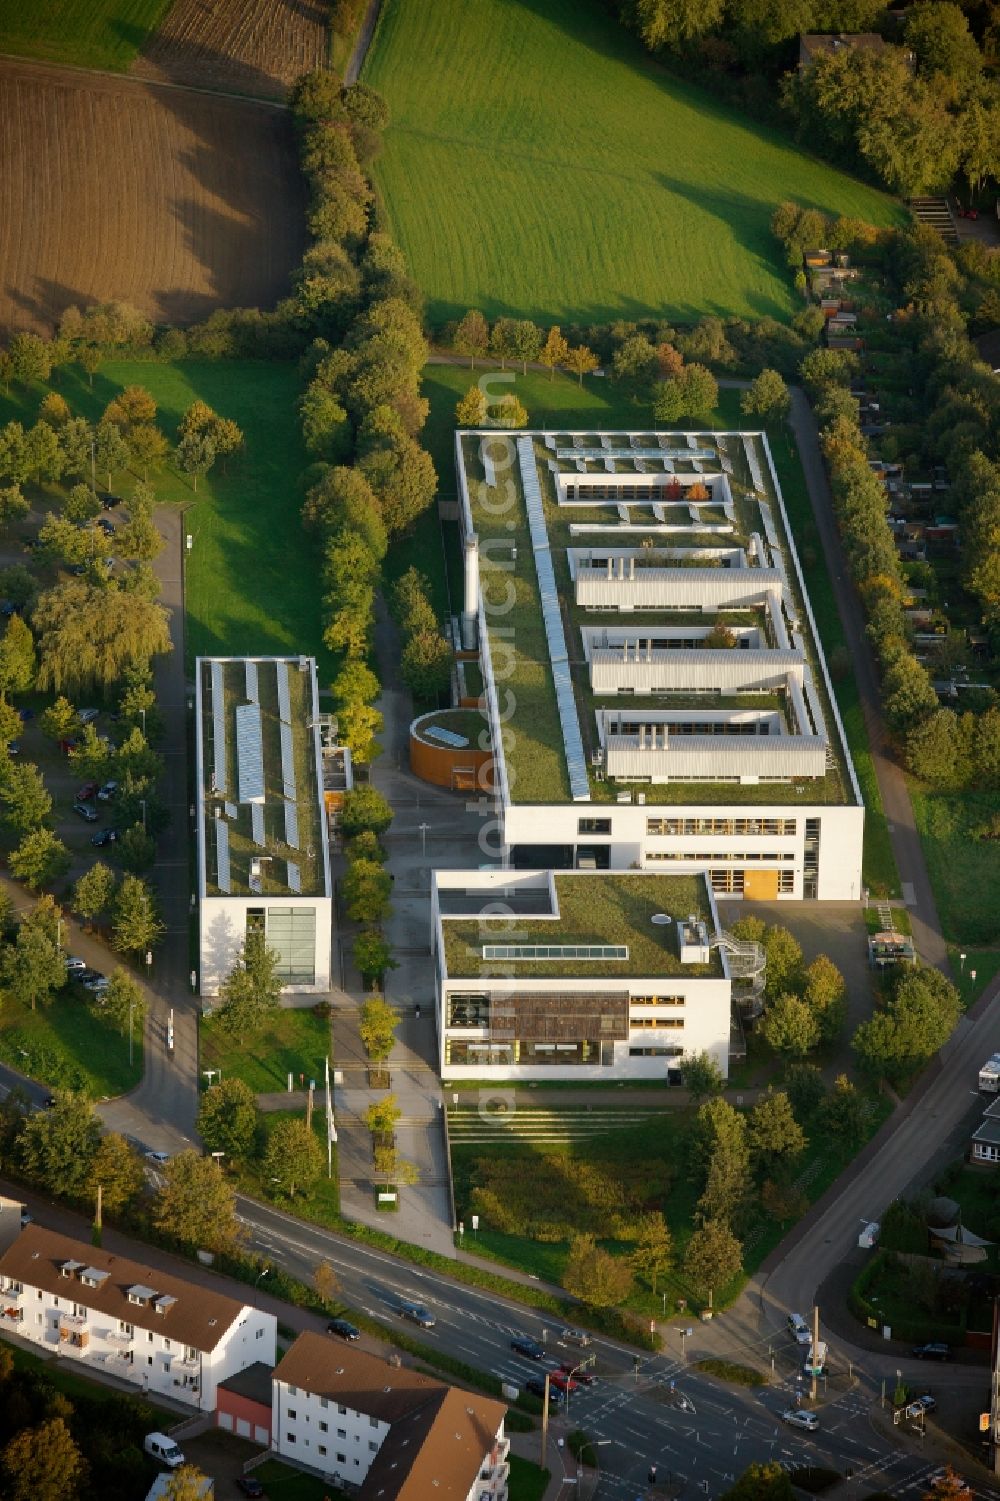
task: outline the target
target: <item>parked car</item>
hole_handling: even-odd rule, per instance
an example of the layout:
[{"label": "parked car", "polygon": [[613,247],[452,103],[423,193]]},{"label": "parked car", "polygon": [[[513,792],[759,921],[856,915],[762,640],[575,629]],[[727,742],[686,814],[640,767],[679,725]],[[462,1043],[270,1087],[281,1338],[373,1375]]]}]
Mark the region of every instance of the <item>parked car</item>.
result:
[{"label": "parked car", "polygon": [[930,1393],[926,1393],[912,1399],[912,1405],[920,1405],[926,1414],[936,1409],[937,1405],[936,1399]]},{"label": "parked car", "polygon": [[348,1341],[356,1341],[360,1339],[360,1330],[344,1318],[336,1318],[327,1323],[327,1332]]},{"label": "parked car", "polygon": [[22,1209],[20,1217],[20,1223],[22,1228],[25,1228],[33,1222],[33,1217],[27,1209]]},{"label": "parked car", "polygon": [[97,792],[97,799],[104,802],[113,801],[119,790],[119,783],[115,780],[109,780],[100,787]]},{"label": "parked car", "polygon": [[89,724],[95,721],[98,717],[100,712],[98,708],[88,707],[78,711],[78,718],[83,725]]},{"label": "parked car", "polygon": [[19,741],[12,741],[8,746],[8,755],[14,757],[19,756],[21,749]]},{"label": "parked car", "polygon": [[81,786],[78,790],[76,796],[79,801],[86,801],[95,798],[98,793],[98,784],[94,781],[89,781]]},{"label": "parked car", "polygon": [[926,1483],[932,1494],[936,1487],[948,1485],[949,1489],[952,1485],[960,1492],[964,1494],[971,1494],[971,1488],[968,1482],[956,1472],[948,1467],[942,1467],[933,1472],[928,1478]]},{"label": "parked car", "polygon": [[560,1363],[559,1372],[569,1375],[572,1371],[574,1383],[584,1386],[592,1386],[597,1379],[592,1369],[587,1368],[576,1368],[571,1360]]},{"label": "parked car", "polygon": [[73,803],[73,811],[83,820],[89,822],[96,822],[98,818],[98,812],[86,802],[78,801]]},{"label": "parked car", "polygon": [[106,976],[96,973],[88,978],[81,981],[85,989],[96,995],[101,993],[109,987],[110,983]]},{"label": "parked car", "polygon": [[101,831],[91,837],[91,844],[96,847],[105,847],[116,842],[117,838],[117,831],[112,828],[108,828]]},{"label": "parked car", "polygon": [[423,1305],[411,1302],[403,1302],[400,1307],[399,1312],[400,1316],[407,1319],[423,1328],[431,1328],[435,1326],[437,1320]]},{"label": "parked car", "polygon": [[170,1154],[162,1151],[150,1149],[144,1153],[147,1160],[157,1165],[162,1165],[170,1161]]},{"label": "parked car", "polygon": [[164,1434],[158,1432],[147,1435],[144,1441],[144,1452],[172,1469],[178,1468],[185,1463],[183,1454],[174,1441]]},{"label": "parked car", "polygon": [[100,492],[99,497],[105,509],[113,509],[122,503],[122,497],[113,494],[109,492]]},{"label": "parked car", "polygon": [[64,962],[68,976],[77,978],[84,973],[86,973],[88,968],[85,961],[78,957],[70,954],[64,954]]},{"label": "parked car", "polygon": [[588,1347],[592,1342],[590,1334],[582,1329],[571,1327],[564,1327],[559,1334],[559,1339],[567,1343],[571,1343],[583,1347]]},{"label": "parked car", "polygon": [[512,1351],[534,1361],[539,1361],[544,1357],[546,1352],[544,1347],[530,1336],[517,1336],[510,1341],[510,1347]]},{"label": "parked car", "polygon": [[0,616],[9,619],[16,613],[18,613],[19,609],[15,602],[8,599],[0,600]]},{"label": "parked car", "polygon": [[554,1389],[565,1394],[570,1394],[580,1389],[579,1381],[560,1368],[550,1374],[550,1389]]},{"label": "parked car", "polygon": [[950,1345],[942,1342],[928,1342],[913,1349],[912,1354],[915,1358],[948,1361],[951,1357]]},{"label": "parked car", "polygon": [[819,1426],[818,1416],[814,1412],[793,1408],[788,1408],[781,1413],[782,1420],[791,1426],[811,1432],[818,1430]]},{"label": "parked car", "polygon": [[260,1498],[265,1496],[265,1491],[260,1481],[254,1475],[244,1475],[236,1477],[236,1483],[239,1489],[245,1496],[253,1498]]},{"label": "parked car", "polygon": [[812,1337],[808,1324],[801,1314],[794,1312],[790,1312],[787,1319],[787,1327],[799,1345],[806,1346],[811,1345]]},{"label": "parked car", "polygon": [[[524,1383],[524,1389],[534,1395],[544,1398],[545,1394],[545,1380],[538,1377],[530,1377]],[[550,1406],[555,1407],[562,1405],[565,1399],[562,1392],[550,1384],[549,1389],[549,1400]]]},{"label": "parked car", "polygon": [[116,529],[114,523],[109,519],[105,517],[99,517],[96,521],[96,526],[102,530],[107,536],[111,536],[115,534]]},{"label": "parked car", "polygon": [[36,717],[35,710],[29,707],[23,707],[18,710],[19,715],[23,723],[27,723],[28,722]]}]

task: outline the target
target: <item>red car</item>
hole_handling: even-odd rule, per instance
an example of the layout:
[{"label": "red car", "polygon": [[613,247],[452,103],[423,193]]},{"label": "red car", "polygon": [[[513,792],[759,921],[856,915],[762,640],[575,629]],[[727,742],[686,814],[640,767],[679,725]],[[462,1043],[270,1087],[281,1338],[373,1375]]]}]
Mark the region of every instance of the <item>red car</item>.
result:
[{"label": "red car", "polygon": [[563,1393],[571,1393],[579,1390],[580,1383],[576,1379],[569,1376],[568,1372],[560,1368],[550,1373],[550,1386]]},{"label": "red car", "polygon": [[59,748],[62,753],[67,756],[77,749],[79,743],[76,739],[68,738],[59,741]]},{"label": "red car", "polygon": [[78,789],[76,796],[78,800],[86,801],[95,798],[99,789],[97,784],[94,780],[86,783]]},{"label": "red car", "polygon": [[553,1380],[567,1376],[574,1371],[573,1380],[573,1387],[592,1385],[596,1379],[591,1369],[577,1369],[571,1361],[562,1362],[557,1373],[553,1376]]}]

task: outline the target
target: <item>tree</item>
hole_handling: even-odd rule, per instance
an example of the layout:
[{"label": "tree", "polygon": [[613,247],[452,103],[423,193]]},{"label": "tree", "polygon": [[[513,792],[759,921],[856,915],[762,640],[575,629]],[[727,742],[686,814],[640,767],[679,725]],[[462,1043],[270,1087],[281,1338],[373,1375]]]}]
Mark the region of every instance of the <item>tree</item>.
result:
[{"label": "tree", "polygon": [[699,1292],[711,1296],[715,1290],[723,1287],[739,1275],[742,1268],[742,1246],[726,1223],[715,1220],[708,1220],[692,1233],[684,1256],[684,1271]]},{"label": "tree", "polygon": [[22,519],[27,515],[31,507],[18,485],[0,489],[0,529],[6,531],[12,523]]},{"label": "tree", "polygon": [[39,660],[38,687],[74,695],[94,688],[102,690],[121,680],[129,668],[171,649],[168,613],[157,603],[119,587],[116,580],[98,587],[81,577],[58,584],[40,596],[33,614]]},{"label": "tree", "polygon": [[565,363],[569,353],[569,345],[560,328],[554,325],[550,328],[544,344],[538,355],[539,361],[550,370],[550,379],[554,378],[554,372],[556,367]]},{"label": "tree", "polygon": [[6,992],[22,1005],[29,1004],[34,1011],[38,1003],[45,1007],[52,1001],[55,992],[66,983],[65,965],[54,934],[46,931],[43,925],[23,920],[19,926],[15,943],[4,948],[0,954],[0,971]]},{"label": "tree", "polygon": [[113,475],[115,471],[127,468],[131,458],[131,451],[128,443],[120,430],[113,422],[101,421],[94,430],[94,462],[98,470],[107,474],[107,489],[111,491]]},{"label": "tree", "polygon": [[681,1060],[680,1069],[683,1085],[688,1092],[692,1104],[697,1105],[704,1099],[721,1093],[725,1083],[721,1069],[713,1055],[703,1051],[696,1054],[686,1056]]},{"label": "tree", "polygon": [[794,1063],[786,1068],[784,1076],[784,1087],[790,1101],[797,1121],[802,1125],[814,1115],[825,1095],[825,1089],[821,1071],[816,1065],[807,1063]]},{"label": "tree", "polygon": [[33,684],[36,671],[36,660],[33,638],[30,628],[20,615],[14,614],[9,620],[0,644],[0,693],[23,693],[29,691]]},{"label": "tree", "polygon": [[940,74],[967,85],[982,69],[982,56],[962,8],[951,0],[919,0],[907,11],[904,29],[905,42],[915,52],[920,73],[930,75]]},{"label": "tree", "polygon": [[8,866],[12,874],[32,891],[36,891],[54,882],[67,872],[71,864],[71,856],[64,843],[48,829],[42,828],[28,833],[8,856]]},{"label": "tree", "polygon": [[563,1285],[568,1292],[590,1307],[603,1309],[620,1306],[631,1294],[633,1281],[628,1259],[614,1256],[597,1246],[595,1237],[590,1234],[579,1234],[572,1237],[569,1253],[563,1274]]},{"label": "tree", "polygon": [[631,1255],[631,1264],[634,1272],[646,1282],[655,1296],[659,1279],[671,1270],[674,1258],[672,1236],[661,1212],[657,1211],[644,1216],[640,1223],[638,1233]]},{"label": "tree", "polygon": [[400,1020],[399,1012],[380,995],[372,995],[363,1002],[360,1012],[359,1025],[359,1035],[369,1057],[376,1063],[383,1063],[388,1060],[395,1043],[395,1032]]},{"label": "tree", "polygon": [[71,738],[80,730],[80,721],[76,710],[65,696],[60,695],[43,713],[40,720],[40,726],[44,734],[55,741]]},{"label": "tree", "polygon": [[840,970],[827,956],[820,954],[804,971],[805,986],[803,997],[806,1004],[817,1018],[822,1039],[829,1041],[836,1037],[843,1023],[846,1013],[846,984]]},{"label": "tree", "polygon": [[302,1119],[285,1119],[277,1122],[269,1134],[261,1168],[265,1178],[270,1183],[271,1196],[293,1198],[300,1194],[307,1198],[314,1188],[323,1170],[323,1151],[316,1136]]},{"label": "tree", "polygon": [[155,861],[156,845],[153,836],[144,829],[141,823],[135,823],[124,829],[118,836],[116,846],[117,856],[126,871],[139,875],[151,868]]},{"label": "tree", "polygon": [[839,1140],[855,1145],[864,1138],[866,1123],[866,1108],[864,1098],[853,1083],[842,1073],[835,1080],[821,1107],[820,1120],[823,1130]]},{"label": "tree", "polygon": [[160,552],[164,544],[153,519],[155,496],[151,488],[140,480],[135,486],[129,505],[129,520],[116,531],[114,544],[117,555],[127,560],[151,562]]},{"label": "tree", "polygon": [[0,771],[0,799],[4,802],[4,820],[14,832],[22,835],[41,826],[51,812],[52,800],[45,786],[44,779],[36,766],[29,762],[8,762]]},{"label": "tree", "polygon": [[698,1212],[702,1219],[731,1221],[739,1217],[745,1205],[750,1185],[750,1154],[746,1118],[725,1100],[716,1097],[701,1106],[697,1114],[692,1145],[694,1154],[701,1167],[706,1169],[703,1192],[698,1202]]},{"label": "tree", "polygon": [[489,421],[491,425],[512,430],[523,428],[527,426],[529,418],[527,410],[519,398],[513,393],[505,393],[489,409]]},{"label": "tree", "polygon": [[116,1213],[138,1198],[144,1189],[146,1178],[142,1159],[128,1141],[118,1133],[110,1132],[102,1137],[90,1166],[88,1192],[95,1197],[97,1188],[101,1187],[103,1208],[112,1213]]},{"label": "tree", "polygon": [[53,427],[60,428],[71,419],[71,412],[67,400],[58,392],[49,392],[44,398],[39,408],[39,417]]},{"label": "tree", "polygon": [[280,1007],[281,981],[277,973],[280,954],[267,946],[265,934],[256,928],[247,933],[242,953],[235,966],[219,987],[220,1003],[217,1015],[218,1025],[232,1037],[254,1036],[267,1020]]},{"label": "tree", "polygon": [[396,1125],[403,1114],[394,1094],[390,1093],[369,1104],[365,1114],[366,1125],[373,1137],[391,1137],[394,1133]]},{"label": "tree", "polygon": [[722,1493],[721,1501],[793,1501],[794,1493],[789,1474],[777,1461],[767,1462],[755,1462],[748,1467],[732,1487]]},{"label": "tree", "polygon": [[126,971],[118,968],[111,977],[109,984],[95,1002],[113,1026],[122,1034],[129,1034],[131,1029],[136,1028],[141,1033],[147,1008],[146,995],[137,980]]},{"label": "tree", "polygon": [[178,466],[182,472],[191,476],[195,493],[197,493],[199,477],[207,473],[215,462],[216,454],[215,442],[211,436],[192,433],[180,439],[176,447],[175,454]]},{"label": "tree", "polygon": [[487,417],[488,405],[484,392],[477,386],[470,386],[456,406],[455,417],[456,425],[460,427],[475,428],[483,425]]},{"label": "tree", "polygon": [[482,313],[477,310],[469,310],[457,324],[452,345],[457,353],[470,358],[470,368],[474,369],[475,359],[479,356],[485,355],[489,346],[489,326]]},{"label": "tree", "polygon": [[632,382],[636,385],[644,385],[654,377],[658,364],[656,352],[647,335],[637,332],[630,332],[621,340],[612,357],[612,368],[615,379]]},{"label": "tree", "polygon": [[341,884],[341,890],[347,914],[352,921],[374,923],[382,921],[388,913],[391,888],[391,879],[389,874],[380,864],[360,859],[350,863]]},{"label": "tree", "polygon": [[527,374],[527,363],[538,358],[542,345],[542,332],[531,320],[516,320],[513,332],[513,353],[522,364],[523,375]]},{"label": "tree", "polygon": [[112,912],[112,942],[117,951],[123,953],[143,953],[154,948],[160,943],[166,932],[153,891],[143,879],[127,873],[123,879],[115,897]]},{"label": "tree", "polygon": [[872,1074],[882,1074],[897,1082],[924,1064],[944,1045],[958,1021],[962,1008],[958,991],[940,972],[928,966],[912,966],[894,981],[894,992],[886,1008],[858,1027],[851,1042],[862,1066]]},{"label": "tree", "polygon": [[80,917],[89,922],[108,909],[112,902],[116,887],[116,877],[110,868],[101,861],[98,861],[79,877],[74,886],[71,904],[73,911]]},{"label": "tree", "polygon": [[25,385],[35,382],[45,383],[51,374],[51,355],[49,345],[40,336],[27,332],[16,335],[10,342],[7,350],[11,363],[11,370],[14,380]]},{"label": "tree", "polygon": [[599,358],[587,347],[582,345],[570,348],[564,362],[569,372],[578,374],[578,383],[581,387],[583,376],[596,370],[600,364]]},{"label": "tree", "polygon": [[392,821],[393,812],[387,800],[369,783],[352,789],[345,794],[341,816],[341,829],[347,839],[368,828],[378,835],[386,833]]},{"label": "tree", "polygon": [[204,1501],[205,1495],[213,1493],[210,1485],[206,1492],[206,1475],[193,1464],[185,1464],[170,1472],[161,1495],[163,1501]]},{"label": "tree", "polygon": [[766,962],[765,978],[766,996],[775,997],[788,990],[797,990],[801,984],[802,972],[802,948],[788,929],[778,925],[769,925],[764,933],[763,940]]},{"label": "tree", "polygon": [[23,727],[23,723],[18,712],[6,699],[0,691],[0,757],[4,753],[9,753],[10,743],[20,735]]},{"label": "tree", "polygon": [[258,1122],[258,1113],[255,1093],[243,1080],[234,1077],[223,1079],[212,1085],[202,1097],[198,1115],[198,1131],[209,1151],[223,1151],[230,1159],[247,1159],[253,1152]]},{"label": "tree", "polygon": [[21,1168],[27,1177],[52,1193],[80,1198],[85,1192],[90,1170],[101,1139],[100,1123],[90,1102],[81,1095],[66,1091],[58,1093],[50,1110],[33,1114],[26,1122],[20,1136],[18,1154]]},{"label": "tree", "polygon": [[635,0],[635,27],[645,46],[653,52],[692,40],[715,28],[722,18],[724,0]]},{"label": "tree", "polygon": [[776,418],[783,418],[787,415],[790,405],[790,397],[783,378],[776,370],[765,368],[753,380],[749,390],[743,392],[740,403],[743,414],[750,416],[759,416],[765,421]]},{"label": "tree", "polygon": [[340,1284],[339,1279],[328,1261],[322,1261],[314,1268],[313,1277],[313,1287],[322,1305],[328,1313],[333,1313],[338,1305],[338,1294],[340,1290]]},{"label": "tree", "polygon": [[63,1417],[59,1416],[36,1426],[23,1428],[8,1441],[0,1457],[6,1481],[5,1494],[12,1501],[74,1501],[85,1472],[84,1461]]},{"label": "tree", "polygon": [[490,349],[500,360],[502,369],[506,369],[506,360],[517,355],[517,324],[516,320],[506,317],[497,320],[493,327],[490,337]]},{"label": "tree", "polygon": [[229,1250],[238,1239],[240,1233],[235,1204],[235,1191],[224,1177],[217,1161],[191,1150],[184,1150],[162,1166],[164,1184],[158,1189],[153,1206],[153,1219],[157,1229],[188,1247],[217,1251]]},{"label": "tree", "polygon": [[793,1057],[802,1057],[816,1046],[820,1038],[819,1022],[804,1000],[792,993],[783,993],[769,1004],[760,1025],[760,1032],[767,1043],[777,1051],[789,1054]]},{"label": "tree", "polygon": [[796,1156],[803,1151],[807,1143],[803,1130],[795,1118],[788,1095],[784,1092],[769,1089],[757,1102],[749,1114],[748,1131],[751,1152],[765,1169],[771,1169],[778,1159]]},{"label": "tree", "polygon": [[123,389],[106,407],[102,420],[111,422],[126,432],[137,426],[154,422],[157,414],[157,407],[155,399],[147,389],[138,385],[132,385]]},{"label": "tree", "polygon": [[450,643],[436,627],[431,630],[420,631],[409,639],[404,646],[400,662],[400,674],[417,702],[434,704],[449,687],[454,656]]}]

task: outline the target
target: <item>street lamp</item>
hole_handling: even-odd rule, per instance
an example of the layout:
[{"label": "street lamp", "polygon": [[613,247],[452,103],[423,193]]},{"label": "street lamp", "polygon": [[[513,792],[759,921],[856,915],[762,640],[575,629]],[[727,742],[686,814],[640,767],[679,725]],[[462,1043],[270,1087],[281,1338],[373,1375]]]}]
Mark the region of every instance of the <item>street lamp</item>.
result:
[{"label": "street lamp", "polygon": [[270,1274],[270,1268],[266,1266],[260,1272],[254,1282],[254,1307],[256,1308],[257,1293],[260,1281],[265,1277]]},{"label": "street lamp", "polygon": [[142,717],[142,728],[143,738],[146,739],[146,710],[140,707],[139,711]]},{"label": "street lamp", "polygon": [[426,859],[426,835],[431,826],[423,821],[418,827],[421,834],[422,848],[422,859]]},{"label": "street lamp", "polygon": [[147,803],[145,798],[139,799],[142,812],[142,821],[144,834],[147,830]]},{"label": "street lamp", "polygon": [[209,1089],[211,1087],[214,1077],[219,1070],[215,1068],[206,1068],[201,1071],[207,1077]]},{"label": "street lamp", "polygon": [[57,951],[61,953],[62,945],[61,937],[64,920],[61,917],[56,919],[57,931]]},{"label": "street lamp", "polygon": [[974,969],[970,971],[970,980],[972,988],[974,989],[977,975],[977,971]]},{"label": "street lamp", "polygon": [[588,1368],[596,1364],[596,1355],[591,1355],[583,1360],[570,1370],[567,1376],[565,1388],[565,1412],[568,1419],[570,1406],[570,1401],[573,1379],[579,1370]]},{"label": "street lamp", "polygon": [[680,1336],[682,1345],[682,1363],[686,1365],[686,1339],[691,1336],[694,1332],[691,1327],[675,1329],[675,1332]]},{"label": "street lamp", "polygon": [[966,952],[961,952],[959,956],[960,960],[960,973],[964,976],[964,966],[967,956]]}]

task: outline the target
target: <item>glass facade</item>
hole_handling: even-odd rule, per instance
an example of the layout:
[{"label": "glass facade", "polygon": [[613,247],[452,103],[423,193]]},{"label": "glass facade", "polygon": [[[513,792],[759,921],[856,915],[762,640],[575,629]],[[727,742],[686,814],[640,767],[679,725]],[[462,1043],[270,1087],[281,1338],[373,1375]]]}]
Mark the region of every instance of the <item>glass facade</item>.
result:
[{"label": "glass facade", "polygon": [[267,943],[279,956],[276,972],[283,984],[314,984],[316,979],[315,963],[316,947],[316,910],[312,907],[279,906],[266,908],[266,922],[264,909],[248,909],[246,923],[247,932],[258,931],[264,926]]}]

